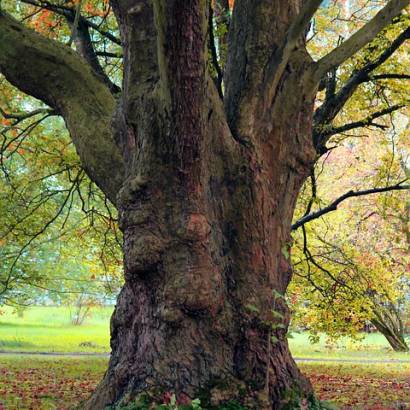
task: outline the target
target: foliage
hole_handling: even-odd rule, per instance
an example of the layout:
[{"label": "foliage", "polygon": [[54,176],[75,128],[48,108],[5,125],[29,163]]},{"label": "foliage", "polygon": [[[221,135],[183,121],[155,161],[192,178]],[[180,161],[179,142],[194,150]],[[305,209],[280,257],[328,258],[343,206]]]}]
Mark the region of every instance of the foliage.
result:
[{"label": "foliage", "polygon": [[[406,193],[391,192],[383,194],[352,199],[339,206],[337,211],[307,224],[295,232],[292,256],[296,274],[289,290],[289,300],[294,312],[293,326],[311,329],[312,340],[317,340],[319,333],[324,332],[333,339],[348,335],[354,338],[360,338],[365,325],[379,316],[385,317],[384,322],[394,322],[394,332],[403,334],[409,291],[408,253],[410,244],[408,232],[409,214]],[[334,128],[366,119],[369,110],[382,107],[403,106],[401,110],[345,132],[336,132],[328,144],[331,148],[316,165],[314,172],[301,193],[295,217],[296,221],[306,213],[317,211],[348,191],[387,186],[408,179],[409,157],[408,104],[407,81],[399,79],[382,79],[384,73],[399,73],[403,64],[410,57],[402,47],[374,71],[374,80],[360,84],[353,96],[343,107],[330,127]],[[322,9],[316,16],[310,35],[309,45],[311,53],[318,58],[362,24],[364,17],[375,12],[370,5],[359,1],[350,2],[350,12],[334,4]],[[329,84],[317,96],[317,107],[321,106],[326,96],[341,89],[339,85],[345,83],[353,73],[377,58],[408,24],[408,15],[403,15],[381,33],[365,48],[338,68],[328,79]],[[326,37],[318,35],[325,27]]]},{"label": "foliage", "polygon": [[116,211],[84,173],[62,122],[36,101],[23,95],[3,80],[0,95],[0,106],[6,115],[24,110],[38,114],[22,119],[4,117],[1,133],[3,139],[0,154],[0,257],[2,261],[0,268],[0,303],[15,304],[27,304],[48,298],[56,302],[85,292],[96,295],[115,295],[121,282],[120,276],[122,260],[120,246],[121,239],[116,226]]},{"label": "foliage", "polygon": [[[347,202],[338,212],[311,223],[295,234],[295,245],[293,249],[293,259],[296,276],[289,290],[290,299],[295,313],[293,325],[309,328],[315,337],[321,332],[325,332],[334,339],[346,334],[358,338],[367,321],[374,321],[376,316],[389,315],[388,321],[396,321],[399,333],[409,291],[408,250],[410,245],[406,231],[408,224],[408,206],[405,201],[406,195],[399,192],[395,192]],[[351,180],[364,180],[382,185],[388,181],[406,178],[401,163],[406,163],[408,156],[407,144],[401,135],[392,136],[394,145],[391,149],[386,138],[381,134],[367,136],[373,140],[372,146],[365,142],[348,143],[332,153],[318,167],[320,175],[315,181],[314,207],[320,207],[322,203],[351,186]],[[303,210],[310,198],[310,188],[308,186],[301,198],[299,212]],[[365,164],[360,159],[370,151],[371,155]],[[337,186],[332,182],[338,180],[338,191],[327,188]]]}]

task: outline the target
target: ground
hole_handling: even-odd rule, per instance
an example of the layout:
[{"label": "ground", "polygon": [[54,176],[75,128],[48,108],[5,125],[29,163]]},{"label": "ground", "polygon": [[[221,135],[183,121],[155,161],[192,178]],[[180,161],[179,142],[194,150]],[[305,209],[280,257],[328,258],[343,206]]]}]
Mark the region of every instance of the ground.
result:
[{"label": "ground", "polygon": [[[43,307],[29,309],[22,318],[18,318],[10,309],[3,309],[3,314],[0,318],[0,350],[16,352],[11,355],[0,354],[0,410],[21,410],[30,409],[37,410],[72,409],[88,396],[104,373],[107,362],[107,357],[92,357],[26,356],[15,354],[20,351],[31,352],[83,352],[100,353],[108,351],[108,320],[112,308],[97,309],[84,326],[69,326],[69,309]],[[326,345],[324,341],[314,346],[309,344],[307,333],[298,333],[289,340],[294,357],[316,359],[316,362],[299,361],[299,366],[311,379],[319,398],[339,405],[341,409],[373,410],[402,409],[410,408],[410,355],[393,353],[389,348],[382,337],[376,334],[367,336],[359,345],[345,340],[338,347]],[[389,360],[393,362],[364,364],[362,360]],[[323,359],[356,360],[356,362],[322,362]]]}]

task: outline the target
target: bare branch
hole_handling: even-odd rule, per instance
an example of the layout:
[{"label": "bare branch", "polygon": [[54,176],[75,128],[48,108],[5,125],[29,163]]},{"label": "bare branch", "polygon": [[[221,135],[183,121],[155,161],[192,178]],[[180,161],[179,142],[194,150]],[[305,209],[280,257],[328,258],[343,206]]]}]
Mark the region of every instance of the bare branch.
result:
[{"label": "bare branch", "polygon": [[398,16],[403,9],[410,4],[410,0],[390,0],[386,6],[382,9],[364,26],[356,32],[347,40],[328,54],[315,63],[315,77],[318,82],[332,67],[337,67],[353,55],[368,43],[372,41],[378,33],[391,23],[394,17]]},{"label": "bare branch", "polygon": [[349,198],[369,195],[373,194],[386,192],[398,190],[410,190],[410,185],[403,185],[406,180],[395,185],[381,188],[377,188],[360,191],[349,191],[334,201],[328,206],[310,214],[303,217],[293,224],[291,227],[292,230],[296,230],[307,223],[313,220],[317,219],[326,214],[337,210],[338,205],[344,201]]},{"label": "bare branch", "polygon": [[370,76],[370,73],[382,64],[404,43],[406,39],[410,38],[410,28],[407,28],[392,42],[390,46],[383,51],[380,56],[364,65],[361,69],[352,73],[350,77],[346,82],[334,96],[329,96],[328,94],[324,103],[316,111],[314,115],[314,121],[315,127],[322,125],[322,126],[331,122],[346,103],[349,100],[360,84],[377,78],[377,76]]},{"label": "bare branch", "polygon": [[395,105],[371,114],[367,117],[361,120],[343,125],[338,127],[329,127],[324,129],[321,133],[321,137],[325,142],[331,136],[336,134],[341,133],[357,128],[369,126],[375,126],[381,128],[386,128],[386,126],[374,123],[374,120],[383,116],[391,113],[400,109],[404,107],[404,105]]},{"label": "bare branch", "polygon": [[374,79],[374,81],[386,79],[401,79],[410,80],[410,74],[390,73],[391,74],[388,73],[384,74],[380,74],[369,76],[369,78],[372,82]]}]

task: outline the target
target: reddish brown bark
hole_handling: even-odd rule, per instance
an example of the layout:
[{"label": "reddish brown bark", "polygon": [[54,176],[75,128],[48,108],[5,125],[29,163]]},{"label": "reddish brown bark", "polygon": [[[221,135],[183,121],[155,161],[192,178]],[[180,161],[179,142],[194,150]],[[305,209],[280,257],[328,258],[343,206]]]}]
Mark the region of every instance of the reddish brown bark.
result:
[{"label": "reddish brown bark", "polygon": [[[236,400],[247,408],[278,409],[286,405],[286,395],[292,391],[296,401],[311,394],[311,385],[300,373],[290,355],[286,339],[289,312],[282,297],[291,278],[289,259],[291,221],[297,195],[315,159],[312,137],[313,102],[320,80],[370,41],[409,4],[409,0],[392,0],[367,24],[341,45],[315,63],[306,52],[304,34],[310,19],[321,4],[321,0],[236,0],[227,38],[226,63],[221,71],[224,95],[222,102],[208,71],[209,3],[204,0],[110,0],[118,21],[124,58],[122,97],[114,97],[93,55],[92,44],[78,48],[85,60],[71,49],[32,32],[0,9],[0,70],[12,84],[49,105],[63,116],[87,174],[118,208],[124,239],[125,281],[111,323],[112,354],[106,375],[85,408],[95,410],[123,405],[145,392],[160,395],[165,392],[176,393],[179,398],[193,398],[205,393],[204,405],[218,407],[223,401]],[[216,14],[226,7],[226,1],[217,1]],[[87,36],[79,34],[78,41],[88,41]]]},{"label": "reddish brown bark", "polygon": [[[163,8],[149,11],[148,1],[142,14],[146,20],[162,12],[166,17],[154,32],[147,30],[139,36],[148,44],[150,36],[158,38],[162,57],[133,55],[133,43],[129,45],[128,60],[150,68],[145,82],[133,83],[131,74],[125,78],[123,99],[124,115],[117,123],[127,161],[127,179],[118,196],[121,228],[124,234],[125,280],[111,324],[112,357],[106,375],[86,407],[93,410],[127,403],[143,392],[175,392],[177,396],[195,398],[205,390],[216,407],[226,400],[237,400],[249,408],[277,409],[284,404],[283,398],[288,390],[297,391],[303,398],[312,392],[310,384],[300,373],[290,355],[286,338],[289,312],[284,302],[272,292],[284,294],[291,277],[289,258],[291,221],[297,195],[315,156],[310,136],[314,93],[304,74],[311,61],[305,52],[296,53],[281,81],[281,88],[272,99],[255,98],[245,92],[226,103],[229,112],[236,112],[236,118],[228,120],[214,85],[206,73],[206,9],[200,0],[161,2]],[[117,6],[117,15],[127,31],[123,37],[132,37],[126,6]],[[282,13],[294,16],[297,8],[290,8]],[[250,81],[261,81],[260,73],[255,73]],[[279,32],[283,38],[285,25],[279,25]],[[230,386],[217,394],[218,386]]]}]

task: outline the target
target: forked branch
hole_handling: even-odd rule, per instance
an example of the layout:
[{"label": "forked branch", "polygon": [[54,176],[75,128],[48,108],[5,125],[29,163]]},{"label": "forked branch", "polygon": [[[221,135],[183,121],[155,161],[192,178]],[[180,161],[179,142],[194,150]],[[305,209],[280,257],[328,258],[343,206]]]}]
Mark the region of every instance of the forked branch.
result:
[{"label": "forked branch", "polygon": [[331,69],[340,65],[346,60],[352,56],[363,47],[374,39],[385,27],[391,23],[394,17],[398,16],[403,9],[410,4],[410,0],[390,0],[387,5],[378,12],[371,20],[344,42],[322,58],[315,64],[315,73],[314,75],[317,82]]}]

